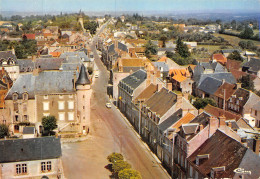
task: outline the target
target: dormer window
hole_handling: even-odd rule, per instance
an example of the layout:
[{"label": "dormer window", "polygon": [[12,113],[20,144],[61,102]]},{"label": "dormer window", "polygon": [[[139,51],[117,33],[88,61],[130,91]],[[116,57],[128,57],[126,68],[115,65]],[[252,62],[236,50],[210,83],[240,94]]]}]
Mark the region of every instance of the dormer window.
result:
[{"label": "dormer window", "polygon": [[23,100],[28,100],[28,93],[23,93]]},{"label": "dormer window", "polygon": [[211,169],[211,176],[209,177],[213,178],[216,178],[216,175],[221,172],[225,171],[225,166],[221,166],[223,167],[215,167]]},{"label": "dormer window", "polygon": [[196,165],[199,166],[201,161],[201,160],[206,159],[210,158],[209,157],[209,154],[205,154],[203,155],[198,155],[196,158]]},{"label": "dormer window", "polygon": [[17,93],[13,93],[12,97],[14,101],[18,100],[18,94]]}]

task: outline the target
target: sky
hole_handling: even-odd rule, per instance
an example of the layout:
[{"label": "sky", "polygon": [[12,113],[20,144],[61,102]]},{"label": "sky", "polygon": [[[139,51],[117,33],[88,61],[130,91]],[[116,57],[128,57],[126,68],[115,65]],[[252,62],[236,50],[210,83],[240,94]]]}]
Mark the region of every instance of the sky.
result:
[{"label": "sky", "polygon": [[0,11],[7,11],[30,12],[41,12],[44,14],[47,12],[77,12],[81,9],[83,11],[148,11],[160,11],[181,12],[179,11],[192,12],[194,11],[199,12],[227,12],[233,10],[244,12],[260,12],[260,0],[0,0]]}]

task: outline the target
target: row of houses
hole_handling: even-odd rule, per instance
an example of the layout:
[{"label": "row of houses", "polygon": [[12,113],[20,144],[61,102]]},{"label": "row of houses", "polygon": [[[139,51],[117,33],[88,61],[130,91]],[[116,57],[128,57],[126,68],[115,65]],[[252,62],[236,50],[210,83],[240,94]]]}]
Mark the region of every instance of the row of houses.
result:
[{"label": "row of houses", "polygon": [[[137,54],[134,49],[128,50],[128,46],[122,39],[120,43],[118,38],[113,41],[107,38],[98,45],[103,53],[103,62],[111,72],[110,83],[113,89],[111,94],[118,108],[127,118],[151,149],[155,153],[172,176],[172,178],[258,178],[260,175],[259,169],[260,165],[259,150],[260,144],[258,127],[260,118],[258,116],[259,98],[256,94],[248,90],[241,88],[241,84],[239,84],[236,77],[230,70],[229,64],[233,64],[225,57],[225,53],[213,55],[209,62],[201,62],[196,60],[193,65],[184,66],[180,66],[170,59],[163,57],[156,62],[151,62],[141,56],[141,53]],[[201,98],[213,98],[217,103],[217,107],[208,105],[203,109],[198,110],[192,105],[192,101],[189,97],[191,94]],[[111,56],[107,54],[106,48],[116,49],[111,54]],[[135,49],[138,48],[139,39],[135,39],[131,41],[136,44]],[[250,74],[249,69],[245,73]]]}]

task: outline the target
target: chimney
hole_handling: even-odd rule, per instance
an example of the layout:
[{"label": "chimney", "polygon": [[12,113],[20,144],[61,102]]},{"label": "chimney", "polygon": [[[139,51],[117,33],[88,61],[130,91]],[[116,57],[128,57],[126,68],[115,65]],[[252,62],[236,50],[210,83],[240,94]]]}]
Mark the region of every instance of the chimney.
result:
[{"label": "chimney", "polygon": [[15,50],[13,46],[12,49],[12,54],[15,55]]},{"label": "chimney", "polygon": [[228,127],[232,128],[232,124],[229,120],[228,125]]},{"label": "chimney", "polygon": [[184,92],[183,95],[183,97],[187,100],[189,100],[189,93],[188,92]]},{"label": "chimney", "polygon": [[32,58],[32,60],[35,64],[36,60],[36,55],[33,55]]},{"label": "chimney", "polygon": [[79,72],[79,66],[77,66],[77,72]]},{"label": "chimney", "polygon": [[151,74],[150,70],[147,70],[147,76],[146,83],[146,87],[148,87],[151,83]]},{"label": "chimney", "polygon": [[116,52],[118,49],[118,40],[115,40],[114,44],[114,48]]},{"label": "chimney", "polygon": [[182,97],[183,99],[181,92],[180,94],[176,94],[177,96],[176,109],[177,110],[181,108],[182,108]]},{"label": "chimney", "polygon": [[215,132],[218,128],[219,126],[219,122],[217,118],[212,116],[209,118],[209,137],[211,137]]},{"label": "chimney", "polygon": [[40,72],[40,68],[35,68],[37,69],[33,69],[33,76],[38,76],[41,71]]},{"label": "chimney", "polygon": [[159,83],[157,85],[157,89],[159,92],[162,88],[162,85],[163,84]]},{"label": "chimney", "polygon": [[222,79],[222,86],[225,82],[225,79]]},{"label": "chimney", "polygon": [[167,89],[170,91],[172,91],[172,83],[167,83],[166,86],[167,84]]},{"label": "chimney", "polygon": [[241,83],[236,83],[236,89],[242,88],[241,87]]},{"label": "chimney", "polygon": [[201,132],[204,128],[204,127],[201,123],[200,125],[200,130]]},{"label": "chimney", "polygon": [[226,122],[226,117],[222,115],[222,116],[219,117],[219,127],[222,128],[226,126],[225,120]]}]

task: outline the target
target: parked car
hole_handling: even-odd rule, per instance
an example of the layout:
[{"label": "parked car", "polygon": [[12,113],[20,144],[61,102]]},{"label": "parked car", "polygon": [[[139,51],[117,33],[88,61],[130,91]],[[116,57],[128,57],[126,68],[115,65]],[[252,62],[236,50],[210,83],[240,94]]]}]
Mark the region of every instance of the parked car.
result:
[{"label": "parked car", "polygon": [[97,74],[95,74],[95,78],[98,78],[100,76]]}]

